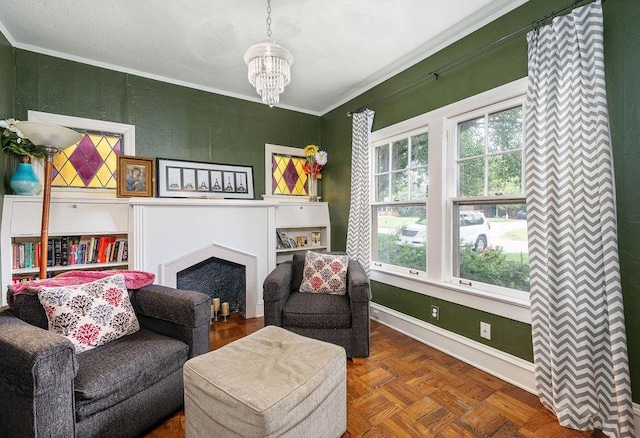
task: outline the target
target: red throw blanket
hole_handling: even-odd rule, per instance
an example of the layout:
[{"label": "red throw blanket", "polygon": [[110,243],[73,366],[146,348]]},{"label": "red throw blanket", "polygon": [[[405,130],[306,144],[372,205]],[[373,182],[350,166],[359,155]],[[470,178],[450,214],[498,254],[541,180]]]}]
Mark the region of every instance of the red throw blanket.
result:
[{"label": "red throw blanket", "polygon": [[55,287],[75,285],[87,283],[106,277],[120,274],[124,276],[125,282],[127,289],[137,289],[153,283],[155,279],[155,274],[143,271],[127,270],[109,270],[105,271],[68,271],[51,278],[35,280],[11,284],[7,289],[15,295],[19,294],[27,289],[31,289],[37,291],[42,287]]}]

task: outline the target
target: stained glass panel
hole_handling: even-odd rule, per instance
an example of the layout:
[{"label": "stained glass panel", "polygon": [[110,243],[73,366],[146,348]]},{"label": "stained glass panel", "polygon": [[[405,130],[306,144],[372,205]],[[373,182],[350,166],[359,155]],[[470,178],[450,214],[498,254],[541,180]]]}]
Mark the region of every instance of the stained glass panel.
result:
[{"label": "stained glass panel", "polygon": [[123,154],[124,146],[124,135],[94,131],[78,131],[85,135],[77,144],[70,146],[53,158],[52,186],[57,187],[116,189],[117,179],[117,156]]},{"label": "stained glass panel", "polygon": [[275,195],[307,196],[307,176],[304,171],[303,168],[307,158],[287,155],[283,155],[274,153],[272,156],[272,193]]}]

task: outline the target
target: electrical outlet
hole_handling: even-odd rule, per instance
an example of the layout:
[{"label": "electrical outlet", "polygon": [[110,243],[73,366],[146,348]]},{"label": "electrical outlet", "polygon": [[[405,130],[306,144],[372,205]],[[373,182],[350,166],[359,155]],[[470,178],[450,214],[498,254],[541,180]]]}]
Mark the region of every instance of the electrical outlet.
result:
[{"label": "electrical outlet", "polygon": [[431,308],[431,315],[432,319],[439,320],[439,307],[434,305],[432,305]]},{"label": "electrical outlet", "polygon": [[480,322],[480,336],[488,340],[491,340],[491,325],[488,323],[484,322]]}]

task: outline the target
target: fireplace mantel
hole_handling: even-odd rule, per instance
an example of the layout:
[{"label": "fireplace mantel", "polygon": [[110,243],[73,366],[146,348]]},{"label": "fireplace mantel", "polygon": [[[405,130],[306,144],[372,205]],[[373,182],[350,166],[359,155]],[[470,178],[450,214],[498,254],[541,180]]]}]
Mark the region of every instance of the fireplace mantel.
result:
[{"label": "fireplace mantel", "polygon": [[246,317],[261,316],[265,313],[262,293],[262,284],[268,273],[276,267],[276,222],[288,227],[298,224],[308,227],[320,220],[323,224],[323,237],[327,238],[330,234],[328,222],[328,207],[326,203],[315,203],[301,202],[296,204],[257,200],[233,200],[211,199],[133,198],[129,200],[130,209],[129,259],[131,268],[156,273],[158,283],[165,285],[173,284],[166,277],[163,267],[168,263],[211,245],[226,248],[255,257],[255,274],[247,285],[247,293],[256,295],[247,297]]}]

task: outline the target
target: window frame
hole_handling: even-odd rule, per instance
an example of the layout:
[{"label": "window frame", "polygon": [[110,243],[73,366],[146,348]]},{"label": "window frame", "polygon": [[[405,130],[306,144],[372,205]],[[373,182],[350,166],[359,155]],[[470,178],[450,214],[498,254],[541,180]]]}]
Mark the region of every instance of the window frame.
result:
[{"label": "window frame", "polygon": [[[28,110],[28,120],[84,130],[109,132],[123,135],[124,147],[123,154],[135,156],[135,126],[121,123],[83,118],[58,114]],[[117,190],[100,188],[91,189],[72,187],[51,187],[51,196],[56,197],[68,196],[86,198],[116,198],[116,194]],[[40,180],[44,180],[44,164],[38,160],[32,164]]]},{"label": "window frame", "polygon": [[306,159],[304,148],[299,148],[265,143],[265,195],[263,195],[263,199],[268,200],[273,200],[289,202],[305,202],[309,201],[308,193],[299,195],[291,195],[273,194],[273,172],[272,163],[273,155],[286,155]]},{"label": "window frame", "polygon": [[[428,196],[423,200],[412,200],[411,198],[404,200],[376,201],[377,196],[376,176],[381,175],[381,172],[377,172],[376,165],[376,149],[381,146],[386,145],[390,145],[398,141],[423,134],[429,135],[429,131],[428,126],[423,126],[412,130],[399,133],[391,136],[378,139],[375,143],[372,140],[370,150],[370,175],[372,179],[370,197],[372,241],[371,242],[371,265],[391,271],[418,277],[425,277],[427,269],[426,264],[423,270],[418,270],[394,265],[376,260],[373,260],[373,254],[377,254],[378,250],[377,241],[377,233],[373,233],[377,228],[377,216],[375,212],[377,208],[382,206],[393,207],[420,207],[424,206],[428,215]],[[389,186],[391,188],[391,175],[401,171],[391,169],[391,150],[389,150],[389,169],[385,173],[390,175]],[[410,158],[409,156],[406,171],[410,172]],[[408,193],[411,189],[411,184],[409,183]],[[424,166],[418,166],[415,168],[424,168]],[[429,168],[427,164],[427,173]]]},{"label": "window frame", "polygon": [[[374,146],[395,137],[402,136],[420,129],[429,131],[429,155],[428,166],[429,184],[427,202],[427,247],[429,248],[425,275],[415,275],[403,269],[371,261],[371,280],[386,284],[527,323],[531,322],[529,293],[511,294],[497,288],[485,290],[454,283],[451,278],[453,226],[452,218],[454,194],[451,190],[456,188],[451,181],[455,174],[455,163],[451,162],[451,134],[448,129],[450,120],[456,119],[472,112],[516,98],[524,100],[529,79],[525,77],[470,97],[373,132],[371,133],[370,177],[372,181],[370,198],[372,225],[374,215],[373,204],[375,193],[373,174],[374,161],[373,156]],[[512,199],[512,196],[497,196],[496,200]],[[374,227],[372,229],[372,243],[375,243]]]},{"label": "window frame", "polygon": [[[528,299],[529,293],[468,279],[454,275],[454,264],[458,259],[453,243],[454,238],[457,234],[455,229],[457,222],[454,215],[457,205],[505,203],[517,203],[526,204],[524,168],[524,122],[526,115],[525,103],[526,95],[517,96],[477,108],[455,116],[446,118],[446,127],[448,140],[447,149],[448,160],[447,191],[447,226],[446,235],[450,237],[451,243],[446,249],[449,262],[446,268],[445,281],[454,285],[461,285],[497,295],[503,295],[508,298],[523,299]],[[522,165],[521,192],[520,196],[514,194],[502,195],[462,196],[457,193],[459,177],[458,156],[458,124],[480,117],[490,115],[522,105],[522,114],[523,126],[521,156]],[[496,155],[485,150],[484,157]],[[485,167],[485,192],[487,183],[486,176],[488,169]],[[471,286],[466,285],[471,282]]]}]

